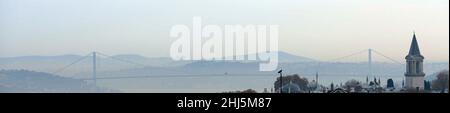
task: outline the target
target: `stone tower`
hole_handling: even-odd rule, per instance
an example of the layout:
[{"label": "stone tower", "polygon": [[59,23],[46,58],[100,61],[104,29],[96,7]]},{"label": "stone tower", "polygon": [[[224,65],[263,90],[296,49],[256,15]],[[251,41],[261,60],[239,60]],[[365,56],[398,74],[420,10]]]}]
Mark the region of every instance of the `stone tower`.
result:
[{"label": "stone tower", "polygon": [[424,86],[424,78],[425,74],[423,71],[423,64],[424,56],[421,55],[418,43],[416,37],[415,33],[414,33],[410,48],[409,53],[405,58],[406,60],[406,64],[405,83],[405,87],[409,89],[423,90]]}]

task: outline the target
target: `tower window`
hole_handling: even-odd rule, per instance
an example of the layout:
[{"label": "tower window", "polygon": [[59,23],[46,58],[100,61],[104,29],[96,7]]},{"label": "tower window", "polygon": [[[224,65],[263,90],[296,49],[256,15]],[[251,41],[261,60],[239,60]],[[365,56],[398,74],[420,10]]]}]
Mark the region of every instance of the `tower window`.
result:
[{"label": "tower window", "polygon": [[420,73],[421,72],[420,67],[420,62],[416,62],[416,73]]},{"label": "tower window", "polygon": [[409,73],[413,73],[413,65],[414,65],[412,61],[409,62],[409,68],[408,66],[409,72]]}]

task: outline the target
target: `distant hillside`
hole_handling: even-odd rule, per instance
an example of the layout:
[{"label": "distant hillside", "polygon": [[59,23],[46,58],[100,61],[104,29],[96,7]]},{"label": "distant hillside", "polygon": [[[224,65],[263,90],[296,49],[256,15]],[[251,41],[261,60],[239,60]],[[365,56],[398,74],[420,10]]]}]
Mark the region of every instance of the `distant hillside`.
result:
[{"label": "distant hillside", "polygon": [[281,51],[277,54],[279,54],[279,62],[284,63],[291,63],[306,62],[316,62],[316,60],[314,60],[314,59],[301,56],[294,55],[286,52]]},{"label": "distant hillside", "polygon": [[[100,56],[97,60],[97,72],[101,75],[109,76],[130,75],[157,75],[180,74],[209,74],[238,73],[243,74],[248,73],[252,74],[269,73],[271,74],[275,72],[259,72],[259,61],[174,61],[170,58],[166,57],[154,58],[149,58],[144,56],[132,54],[123,54],[111,56],[113,59]],[[369,72],[367,63],[363,62],[350,63],[328,62],[321,62],[319,66],[317,61],[313,59],[287,53],[288,52],[279,51],[279,63],[278,67],[284,69],[286,73],[293,73],[308,74],[312,75],[318,72],[322,74],[337,75],[347,76],[348,75],[356,75],[365,77]],[[36,70],[36,71],[52,73],[78,59],[82,58],[82,56],[72,55],[63,55],[61,56],[32,56],[5,58],[0,58],[0,69],[17,69]],[[63,76],[71,76],[79,78],[88,77],[92,72],[92,58],[87,58],[56,74]],[[404,75],[405,66],[392,63],[374,62],[372,72],[378,76],[396,76],[400,77]],[[428,75],[448,68],[448,62],[437,62],[433,63],[424,63],[424,70]]]},{"label": "distant hillside", "polygon": [[101,88],[97,88],[85,82],[80,80],[63,77],[57,76],[51,74],[39,72],[23,70],[0,70],[0,92],[8,92],[31,93],[55,93],[60,92],[58,93],[65,92],[63,93],[75,92],[86,93],[99,91],[100,92],[118,92],[116,91]]},{"label": "distant hillside", "polygon": [[192,73],[209,74],[214,73],[218,74],[227,73],[238,73],[242,74],[247,73],[261,73],[259,70],[259,64],[257,63],[246,63],[236,62],[214,61],[198,61],[182,66],[184,67],[179,67],[187,71],[184,73]]},{"label": "distant hillside", "polygon": [[[60,56],[28,56],[14,57],[0,58],[0,69],[10,69],[8,70],[20,69],[33,70],[52,73],[78,60],[80,61],[70,67],[68,70],[65,70],[61,73],[57,73],[59,74],[73,76],[73,74],[82,74],[87,71],[79,71],[82,70],[89,70],[92,66],[92,58],[87,57],[82,60],[83,56],[73,55],[62,55]],[[113,71],[117,70],[137,68],[141,68],[145,66],[158,67],[170,67],[183,65],[192,62],[190,61],[174,61],[170,58],[163,57],[159,58],[148,58],[143,56],[131,54],[125,54],[121,55],[115,55],[110,58],[103,56],[98,55],[97,59],[98,71]],[[143,65],[136,65],[141,64]]]},{"label": "distant hillside", "polygon": [[111,57],[123,59],[136,60],[146,60],[150,59],[148,58],[147,57],[135,54],[118,54],[120,55],[115,55]]},{"label": "distant hillside", "polygon": [[61,55],[59,56],[25,56],[15,57],[11,57],[1,58],[3,62],[14,61],[38,61],[55,60],[75,60],[80,58],[83,56],[75,55]]},{"label": "distant hillside", "polygon": [[[157,67],[170,67],[183,65],[192,62],[190,61],[175,61],[168,57],[159,57],[151,58],[139,55],[133,54],[122,54],[118,55],[115,55],[111,57],[121,60],[128,61],[135,63],[143,64],[148,66]],[[118,61],[113,61],[116,62]],[[123,63],[125,62],[120,62]]]},{"label": "distant hillside", "polygon": [[[314,60],[314,59],[301,56],[295,55],[282,51],[277,51],[278,53],[278,62],[283,63],[292,63],[309,62],[316,62],[316,60]],[[258,54],[252,54],[240,56],[238,57],[244,57],[245,59],[250,55],[255,55],[257,59],[257,61],[261,61],[260,60],[258,57],[259,54],[262,54],[260,53],[256,53]],[[226,57],[229,58],[231,57]]]},{"label": "distant hillside", "polygon": [[[150,58],[144,56],[133,54],[120,54],[111,56],[111,58],[107,58],[106,56],[98,55],[97,60],[98,70],[99,72],[112,71],[123,70],[148,67],[149,68],[158,68],[163,67],[167,68],[176,67],[187,65],[197,64],[201,62],[205,63],[209,61],[175,61],[168,57]],[[83,56],[77,55],[62,55],[58,56],[26,56],[16,57],[0,58],[0,69],[19,69],[34,70],[44,72],[52,73],[84,57]],[[61,72],[57,74],[60,74],[66,76],[84,75],[91,72],[87,71],[92,67],[92,58],[87,57],[73,65],[68,69]],[[314,62],[315,60],[308,58],[300,56],[294,55],[284,52],[280,51],[279,54],[279,59],[278,57],[280,63],[287,63],[310,62]],[[228,61],[220,61],[216,62],[211,62],[218,65],[223,64],[233,64],[231,63],[224,63]],[[259,61],[239,61],[237,62],[246,63],[257,62]],[[235,60],[231,62],[236,63]],[[240,65],[235,68],[241,67]],[[242,65],[248,65],[247,63]]]}]

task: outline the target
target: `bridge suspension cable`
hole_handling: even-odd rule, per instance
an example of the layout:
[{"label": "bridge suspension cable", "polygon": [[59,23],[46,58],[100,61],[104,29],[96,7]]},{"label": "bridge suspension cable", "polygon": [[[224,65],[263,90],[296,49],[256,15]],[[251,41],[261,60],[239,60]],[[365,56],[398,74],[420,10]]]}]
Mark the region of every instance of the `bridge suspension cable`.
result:
[{"label": "bridge suspension cable", "polygon": [[122,62],[131,64],[140,66],[145,67],[149,66],[144,64],[143,64],[127,60],[111,56],[103,53],[98,52],[96,53],[107,58],[109,58],[117,61],[121,61]]},{"label": "bridge suspension cable", "polygon": [[367,52],[367,50],[361,50],[363,51],[359,51],[348,55],[336,58],[328,60],[324,61],[326,62],[329,62],[336,61],[347,58],[357,55]]},{"label": "bridge suspension cable", "polygon": [[69,64],[61,68],[60,68],[53,72],[53,74],[57,74],[65,70],[75,64],[91,56],[92,53],[90,53],[86,55],[81,58],[80,58]]},{"label": "bridge suspension cable", "polygon": [[404,64],[398,61],[383,54],[382,53],[375,50],[372,51],[379,55],[387,59],[396,63],[397,64],[403,65]]}]

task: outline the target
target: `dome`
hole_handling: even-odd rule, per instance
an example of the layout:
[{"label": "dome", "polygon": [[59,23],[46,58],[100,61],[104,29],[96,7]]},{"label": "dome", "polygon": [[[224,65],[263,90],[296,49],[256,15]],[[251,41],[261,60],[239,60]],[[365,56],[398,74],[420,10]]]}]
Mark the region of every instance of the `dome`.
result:
[{"label": "dome", "polygon": [[280,89],[282,89],[282,93],[300,93],[302,92],[300,86],[291,82],[289,84],[283,85],[284,86]]}]

